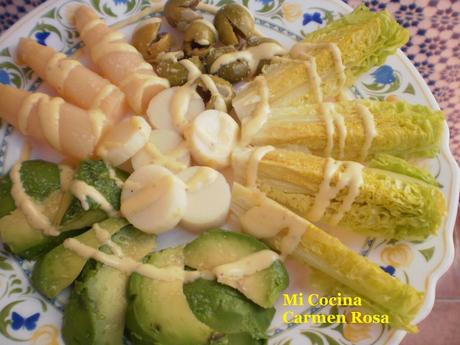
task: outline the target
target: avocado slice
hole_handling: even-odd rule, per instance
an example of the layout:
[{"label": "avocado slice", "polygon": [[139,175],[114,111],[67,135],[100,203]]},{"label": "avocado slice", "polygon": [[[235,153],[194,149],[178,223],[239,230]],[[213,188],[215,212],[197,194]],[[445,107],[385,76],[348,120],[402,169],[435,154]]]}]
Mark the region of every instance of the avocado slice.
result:
[{"label": "avocado slice", "polygon": [[[236,261],[249,255],[265,249],[270,249],[265,244],[251,236],[245,234],[227,231],[219,229],[215,229],[203,233],[193,241],[186,245],[184,249],[185,261],[186,266],[202,271],[211,271],[214,267]],[[272,307],[279,297],[281,292],[287,288],[289,283],[289,276],[282,262],[278,259],[269,268],[242,279],[237,286],[238,290],[255,303],[265,308]]]},{"label": "avocado slice", "polygon": [[[114,172],[116,177],[122,181],[126,180],[128,174],[118,169],[109,167],[103,160],[85,160],[80,163],[75,172],[74,179],[80,180],[97,189],[112,206],[114,210],[120,210],[120,201],[121,189],[110,171]],[[67,210],[64,214],[60,223],[62,231],[84,227],[103,220],[107,218],[108,216],[95,201],[88,197],[89,210],[83,209],[81,202],[77,198],[73,197]]]},{"label": "avocado slice", "polygon": [[[224,344],[224,335],[216,333],[210,328],[196,318],[190,309],[183,291],[183,281],[166,281],[152,280],[134,272],[129,281],[128,294],[127,329],[134,345],[149,345],[153,344],[170,345],[189,345]],[[159,267],[177,266],[184,267],[184,260],[182,247],[177,247],[150,254],[145,257],[143,262]]]},{"label": "avocado slice", "polygon": [[[59,293],[71,284],[78,276],[82,270],[85,264],[88,260],[79,256],[72,251],[67,249],[61,244],[53,249],[45,255],[40,258],[36,263],[33,270],[31,280],[34,287],[41,293],[47,297],[52,298],[56,297]],[[98,224],[112,235],[118,232],[124,227],[128,225],[127,221],[121,218],[110,218]],[[97,248],[101,246],[97,238],[94,228],[76,237],[80,242],[93,248]]]},{"label": "avocado slice", "polygon": [[[8,173],[0,179],[0,237],[9,250],[15,254],[28,259],[34,259],[62,242],[65,238],[76,235],[81,232],[75,231],[68,234],[62,234],[56,237],[44,235],[40,230],[32,228],[21,210],[16,208],[15,202],[11,195],[12,182]],[[23,187],[26,192],[42,210],[43,213],[55,224],[59,224],[60,214],[65,194],[60,190],[60,170],[58,165],[53,163],[37,160],[22,162],[20,170],[20,175]]]},{"label": "avocado slice", "polygon": [[[62,334],[66,345],[122,345],[125,322],[125,316],[127,305],[126,289],[129,278],[127,274],[98,262],[94,260],[89,260],[80,276],[77,280],[71,294],[69,301],[64,310]],[[125,256],[139,260],[153,249],[155,242],[155,236],[143,233],[129,224],[112,237],[112,241],[120,246]],[[100,249],[110,253],[110,249],[104,247]]]},{"label": "avocado slice", "polygon": [[183,291],[190,307],[197,319],[217,331],[228,334],[235,333],[250,333],[254,339],[254,344],[258,344],[260,339],[267,339],[266,332],[275,314],[275,308],[264,308],[259,306],[248,299],[238,291],[230,287],[211,280],[198,279],[190,283],[184,284]]}]

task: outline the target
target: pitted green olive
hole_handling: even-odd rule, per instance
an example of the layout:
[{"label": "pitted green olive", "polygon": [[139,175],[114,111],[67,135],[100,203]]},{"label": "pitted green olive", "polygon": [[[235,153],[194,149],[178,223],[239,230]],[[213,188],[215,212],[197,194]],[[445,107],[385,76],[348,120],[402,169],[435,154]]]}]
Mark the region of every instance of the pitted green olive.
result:
[{"label": "pitted green olive", "polygon": [[226,45],[235,45],[240,44],[245,40],[254,35],[255,29],[255,24],[254,19],[247,9],[241,5],[237,4],[230,4],[221,8],[217,13],[214,19],[214,24],[218,32],[221,42]]},{"label": "pitted green olive", "polygon": [[161,25],[161,21],[157,19],[153,19],[140,24],[133,34],[132,41],[133,46],[143,55],[144,59],[148,62],[153,63],[159,54],[169,51],[171,47],[172,39],[170,34],[166,33],[159,33]]},{"label": "pitted green olive", "polygon": [[202,19],[202,16],[195,12],[195,10],[201,0],[168,0],[164,7],[164,13],[167,20],[170,25],[176,28],[181,31],[185,30],[189,24],[198,19]]},{"label": "pitted green olive", "polygon": [[[242,81],[250,75],[250,69],[249,65],[247,61],[242,59],[237,59],[239,60],[220,66],[215,74],[229,82],[233,84]],[[208,71],[211,71],[211,68],[216,60],[221,56],[225,54],[232,53],[238,51],[232,46],[228,46],[224,47],[215,48],[211,49],[207,57],[206,62]]]},{"label": "pitted green olive", "polygon": [[[248,39],[246,43],[248,47],[255,47],[265,43],[274,43],[280,46],[281,46],[281,44],[275,40],[271,38],[259,36],[253,36]],[[271,59],[261,59],[256,70],[255,75],[258,75],[262,73],[264,66],[268,65],[271,63]]]},{"label": "pitted green olive", "polygon": [[[189,72],[187,68],[175,59],[163,58],[165,59],[160,59],[154,67],[155,72],[161,77],[168,79],[170,83],[171,87],[176,86],[180,86],[186,83],[188,79]],[[204,67],[198,57],[193,57],[188,59],[195,64],[203,73]]]},{"label": "pitted green olive", "polygon": [[214,46],[217,40],[217,32],[214,27],[213,24],[203,20],[195,20],[187,27],[184,33],[184,52],[189,56],[205,56],[209,51],[212,46]]},{"label": "pitted green olive", "polygon": [[[227,81],[219,77],[214,75],[208,76],[212,79],[218,91],[218,92],[225,102],[228,110],[231,106],[231,102],[235,94],[234,90],[231,84]],[[216,101],[218,97],[217,95],[213,95],[206,84],[200,79],[197,84],[197,91],[205,102],[207,109],[216,109]]]}]

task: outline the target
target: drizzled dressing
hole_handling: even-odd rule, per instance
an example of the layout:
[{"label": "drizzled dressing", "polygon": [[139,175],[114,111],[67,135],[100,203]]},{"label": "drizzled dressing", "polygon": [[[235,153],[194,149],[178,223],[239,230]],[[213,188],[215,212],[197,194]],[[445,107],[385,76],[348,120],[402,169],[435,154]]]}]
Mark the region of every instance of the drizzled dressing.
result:
[{"label": "drizzled dressing", "polygon": [[365,140],[362,149],[360,160],[364,161],[368,155],[370,147],[371,147],[373,140],[377,135],[377,131],[373,114],[369,110],[369,109],[361,104],[357,104],[357,109],[362,118],[365,135]]},{"label": "drizzled dressing", "polygon": [[265,42],[257,46],[249,48],[243,51],[238,51],[224,54],[217,58],[211,66],[211,73],[215,74],[222,66],[230,64],[239,60],[243,60],[246,61],[249,67],[251,76],[255,73],[260,62],[265,59],[270,59],[277,55],[282,55],[286,54],[286,50],[282,46],[277,43],[273,42]]},{"label": "drizzled dressing", "polygon": [[118,215],[118,213],[113,207],[107,199],[94,187],[81,180],[74,180],[71,184],[70,189],[72,193],[80,202],[84,210],[89,210],[90,206],[88,198],[90,198],[99,205],[102,210],[106,212],[109,216],[113,217]]},{"label": "drizzled dressing", "polygon": [[[315,198],[314,203],[306,217],[312,221],[319,221],[324,215],[331,202],[338,194],[341,190],[347,188],[348,192],[338,210],[332,217],[331,222],[330,220],[331,225],[337,225],[343,217],[346,212],[350,210],[354,201],[359,194],[360,187],[363,183],[363,174],[362,176],[363,165],[355,162],[348,161],[344,162],[336,161],[329,157],[326,162],[324,173],[324,178],[319,187],[319,191]],[[332,178],[338,174],[338,179],[335,185],[332,185]]]},{"label": "drizzled dressing", "polygon": [[[129,71],[124,79],[116,83],[120,88],[125,90],[130,95],[129,100],[133,108],[137,111],[141,111],[143,95],[147,88],[153,86],[157,86],[169,87],[168,81],[157,76],[153,70],[152,66],[144,61]],[[141,56],[135,47],[126,42],[122,33],[115,31],[108,33],[96,44],[91,48],[91,56],[93,61],[97,64],[100,59],[106,58],[109,54],[116,53],[123,53]],[[80,32],[81,37],[85,38],[98,24],[106,24],[98,18],[87,22]],[[104,97],[101,90],[101,94],[96,97],[95,104],[100,103]],[[130,84],[136,83],[135,88]]]},{"label": "drizzled dressing", "polygon": [[347,134],[347,129],[343,115],[336,112],[334,103],[321,103],[320,106],[320,111],[322,116],[323,116],[326,127],[327,141],[324,153],[325,157],[331,156],[334,146],[334,140],[336,126],[338,131],[339,153],[338,159],[343,159]]},{"label": "drizzled dressing", "polygon": [[254,81],[257,87],[259,100],[250,116],[242,119],[241,141],[241,145],[245,145],[249,144],[253,136],[261,129],[268,119],[271,112],[269,102],[270,93],[266,79],[264,76],[257,76]]},{"label": "drizzled dressing", "polygon": [[220,282],[228,284],[236,287],[241,279],[254,274],[270,267],[279,257],[277,253],[269,250],[263,250],[249,255],[234,262],[217,266],[211,271],[187,271],[179,266],[172,266],[161,268],[148,264],[144,264],[124,255],[120,247],[112,241],[108,232],[96,224],[95,229],[97,239],[101,244],[109,246],[114,254],[107,254],[99,250],[86,245],[74,238],[69,238],[64,241],[64,247],[81,257],[87,259],[91,258],[129,275],[135,272],[143,276],[153,280],[166,281],[181,281],[185,283],[193,281],[200,278],[207,279],[216,279]]},{"label": "drizzled dressing", "polygon": [[[10,177],[12,182],[11,195],[13,197],[16,207],[21,210],[31,227],[42,231],[44,235],[53,236],[59,235],[57,228],[53,225],[48,217],[42,213],[41,209],[26,192],[22,183],[20,171],[22,166],[22,161],[13,166],[10,173]],[[66,166],[59,166],[60,174],[61,188],[62,192],[67,190],[69,183],[73,176],[73,170]]]},{"label": "drizzled dressing", "polygon": [[186,168],[187,166],[179,161],[178,162],[178,158],[182,157],[188,152],[187,143],[183,142],[171,151],[166,154],[162,153],[153,143],[149,142],[143,147],[149,154],[152,158],[152,161],[156,164],[161,165],[173,171],[177,172],[182,170]]},{"label": "drizzled dressing", "polygon": [[54,86],[59,93],[63,93],[65,83],[73,69],[81,65],[77,60],[68,59],[63,53],[57,53],[50,59],[47,65],[45,74],[50,84]]},{"label": "drizzled dressing", "polygon": [[273,146],[265,146],[254,149],[250,156],[247,167],[246,185],[251,188],[256,188],[256,184],[259,164],[260,162],[266,154],[274,150]]}]

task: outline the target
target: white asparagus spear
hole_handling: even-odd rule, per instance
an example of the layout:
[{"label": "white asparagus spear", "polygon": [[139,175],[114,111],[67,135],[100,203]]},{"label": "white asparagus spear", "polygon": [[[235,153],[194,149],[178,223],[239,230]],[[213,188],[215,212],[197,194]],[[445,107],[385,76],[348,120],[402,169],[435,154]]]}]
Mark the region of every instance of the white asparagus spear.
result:
[{"label": "white asparagus spear", "polygon": [[111,29],[105,22],[100,19],[95,11],[88,6],[82,5],[76,11],[74,15],[75,23],[82,39],[88,48],[90,52],[92,60],[100,70],[103,76],[119,87],[126,95],[131,108],[138,114],[145,114],[149,102],[155,95],[164,89],[169,87],[169,82],[165,79],[158,77],[150,64],[146,63],[141,54],[131,45],[126,41],[121,33]]},{"label": "white asparagus spear", "polygon": [[41,45],[29,38],[22,38],[18,46],[17,53],[19,61],[33,69],[37,74],[41,78],[49,84],[67,101],[83,109],[92,109],[99,108],[107,115],[108,119],[111,123],[116,123],[128,110],[125,95],[119,88],[86,67],[76,60],[67,57],[63,54],[56,52],[53,48]]},{"label": "white asparagus spear", "polygon": [[106,118],[105,114],[99,110],[84,110],[64,101],[62,98],[49,96],[42,93],[32,93],[12,87],[0,84],[0,117],[24,134],[47,143],[63,154],[78,159],[85,159],[93,156],[96,145],[105,128]]}]

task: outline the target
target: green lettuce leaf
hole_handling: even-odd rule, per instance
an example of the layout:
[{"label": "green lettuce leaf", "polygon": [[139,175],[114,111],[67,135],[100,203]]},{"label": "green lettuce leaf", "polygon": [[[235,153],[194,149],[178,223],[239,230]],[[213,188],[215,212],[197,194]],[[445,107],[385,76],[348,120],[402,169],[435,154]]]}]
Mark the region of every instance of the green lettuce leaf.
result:
[{"label": "green lettuce leaf", "polygon": [[[377,133],[368,152],[368,159],[377,154],[384,153],[403,158],[410,158],[433,157],[440,151],[440,144],[444,128],[444,113],[425,106],[407,103],[403,101],[393,102],[385,102],[369,100],[353,100],[334,103],[335,112],[343,116],[347,132],[343,158],[339,157],[340,153],[339,148],[339,131],[336,130],[333,139],[334,143],[331,157],[349,160],[359,160],[367,133],[363,127],[363,121],[357,106],[362,105],[368,108],[373,115]],[[310,104],[305,101],[295,105],[272,108],[268,120],[252,140],[253,145],[272,145],[278,147],[310,152],[319,156],[324,156],[328,138],[325,121],[318,104]]]},{"label": "green lettuce leaf", "polygon": [[[419,292],[409,285],[405,284],[389,275],[368,259],[352,251],[335,237],[330,235],[306,220],[302,224],[306,229],[301,238],[300,242],[291,255],[295,259],[320,271],[343,285],[354,293],[370,301],[369,307],[376,312],[388,314],[394,326],[411,332],[417,330],[416,326],[411,325],[411,322],[418,312],[423,301],[423,293]],[[233,187],[231,211],[238,218],[242,217],[250,208],[261,205],[261,194],[256,191],[235,183]],[[274,250],[281,250],[281,241],[284,235],[279,234],[272,238],[264,239]],[[280,209],[286,210],[277,202],[270,203],[274,213]]]},{"label": "green lettuce leaf", "polygon": [[425,170],[409,163],[403,159],[386,154],[379,154],[372,159],[368,164],[368,167],[378,169],[390,171],[412,177],[418,179],[434,186],[438,187],[440,186],[435,177]]},{"label": "green lettuce leaf", "polygon": [[[364,167],[362,171],[363,182],[350,210],[346,212],[338,224],[339,227],[358,232],[367,235],[392,239],[423,240],[428,236],[436,233],[442,222],[447,209],[444,197],[439,188],[418,179],[389,171]],[[324,177],[327,159],[300,152],[284,150],[275,150],[265,155],[259,164],[257,172],[257,187],[272,199],[289,208],[299,215],[307,219],[309,212],[313,205]],[[325,224],[333,224],[333,216],[337,213],[347,194],[347,188],[343,188],[331,201],[320,221]],[[247,170],[247,155],[242,155],[240,160],[234,153],[233,162],[235,182],[245,183],[244,177]],[[338,181],[338,173],[331,180]]]}]

